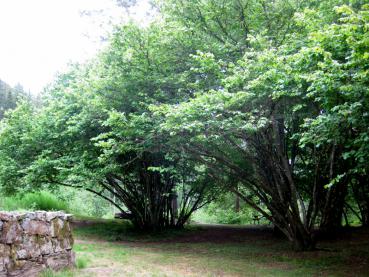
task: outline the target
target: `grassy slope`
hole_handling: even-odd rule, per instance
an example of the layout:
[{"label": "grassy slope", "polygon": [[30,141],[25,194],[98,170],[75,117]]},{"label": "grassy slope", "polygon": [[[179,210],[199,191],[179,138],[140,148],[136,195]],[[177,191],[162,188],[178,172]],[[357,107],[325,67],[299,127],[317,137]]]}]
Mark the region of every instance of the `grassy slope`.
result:
[{"label": "grassy slope", "polygon": [[327,250],[304,253],[295,253],[290,250],[290,246],[285,240],[273,238],[268,230],[248,228],[230,229],[220,227],[202,228],[196,227],[189,230],[151,235],[133,232],[127,225],[107,221],[91,225],[87,224],[75,228],[76,242],[74,249],[77,255],[79,269],[55,275],[49,272],[47,276],[184,276],[369,276],[369,230],[357,230],[352,233],[347,233],[344,240],[334,241],[327,241],[319,245]]}]

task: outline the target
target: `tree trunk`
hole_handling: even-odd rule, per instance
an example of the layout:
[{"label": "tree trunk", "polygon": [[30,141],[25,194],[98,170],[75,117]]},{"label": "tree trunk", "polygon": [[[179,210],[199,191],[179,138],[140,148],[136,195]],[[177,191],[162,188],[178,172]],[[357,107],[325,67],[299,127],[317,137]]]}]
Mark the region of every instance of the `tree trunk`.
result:
[{"label": "tree trunk", "polygon": [[315,250],[315,245],[316,247],[315,241],[311,233],[307,233],[299,232],[297,233],[296,233],[294,238],[293,239],[293,247],[295,251],[310,251]]},{"label": "tree trunk", "polygon": [[345,198],[347,194],[347,184],[345,180],[333,185],[327,195],[326,204],[322,212],[322,218],[320,226],[320,231],[327,234],[333,234],[342,227],[342,218],[344,210]]},{"label": "tree trunk", "polygon": [[363,226],[369,226],[369,176],[368,176],[358,175],[360,176],[355,176],[356,180],[356,183],[353,183],[352,186],[354,198],[356,202],[360,212],[360,219]]},{"label": "tree trunk", "polygon": [[240,199],[238,195],[236,195],[235,198],[235,212],[238,213],[240,212]]}]

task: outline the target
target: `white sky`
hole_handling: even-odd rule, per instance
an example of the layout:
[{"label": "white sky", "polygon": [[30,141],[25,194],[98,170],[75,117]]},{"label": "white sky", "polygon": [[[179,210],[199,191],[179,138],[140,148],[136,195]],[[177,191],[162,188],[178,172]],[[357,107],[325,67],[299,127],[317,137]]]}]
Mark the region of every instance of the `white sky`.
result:
[{"label": "white sky", "polygon": [[[102,44],[98,38],[105,34],[111,24],[106,24],[109,18],[114,22],[125,21],[123,9],[117,8],[112,0],[0,0],[0,79],[13,86],[19,82],[26,90],[30,90],[34,94],[40,92],[47,83],[51,82],[56,73],[63,70],[69,62],[81,62],[95,54]],[[138,21],[146,22],[149,8],[148,0],[139,0],[138,6],[134,9],[132,17]],[[80,12],[84,10],[104,10],[103,15],[87,16],[81,16]]]}]

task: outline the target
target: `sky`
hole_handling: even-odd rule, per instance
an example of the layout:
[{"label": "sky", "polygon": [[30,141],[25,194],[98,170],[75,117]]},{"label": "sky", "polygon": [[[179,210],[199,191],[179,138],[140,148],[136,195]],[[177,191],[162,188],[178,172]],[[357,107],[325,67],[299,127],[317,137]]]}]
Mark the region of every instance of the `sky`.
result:
[{"label": "sky", "polygon": [[[35,94],[39,93],[43,87],[52,81],[56,73],[65,70],[70,62],[82,62],[94,56],[103,45],[100,37],[106,35],[113,25],[108,22],[116,23],[128,20],[123,9],[118,8],[113,0],[0,0],[0,79],[14,87],[18,82],[27,90]],[[139,0],[137,5],[132,11],[131,18],[142,24],[146,23],[149,6],[148,0]],[[92,11],[91,16],[82,16],[81,11]]]}]

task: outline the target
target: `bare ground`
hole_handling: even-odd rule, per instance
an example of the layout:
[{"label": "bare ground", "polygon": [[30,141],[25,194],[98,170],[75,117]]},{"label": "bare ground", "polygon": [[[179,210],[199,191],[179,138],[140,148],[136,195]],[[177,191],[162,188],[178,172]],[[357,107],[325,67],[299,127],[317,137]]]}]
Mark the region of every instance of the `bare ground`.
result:
[{"label": "bare ground", "polygon": [[[256,226],[204,225],[199,225],[197,229],[174,237],[156,239],[152,241],[120,237],[120,241],[110,241],[94,236],[77,235],[76,246],[77,257],[82,257],[88,260],[88,266],[84,269],[78,271],[76,276],[238,276],[369,276],[369,228],[357,228],[344,230],[336,236],[320,242],[318,246],[321,250],[317,251],[296,253],[290,250],[290,246],[286,240],[274,236],[270,227]],[[75,222],[75,228],[82,230],[86,228],[93,228],[94,224],[103,224],[99,222]]]}]

